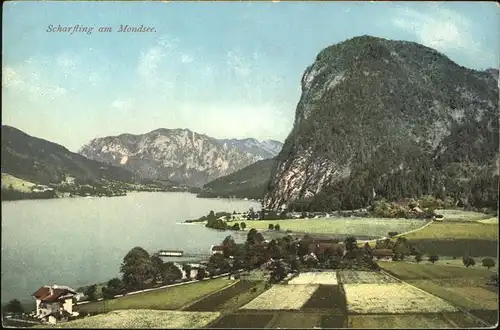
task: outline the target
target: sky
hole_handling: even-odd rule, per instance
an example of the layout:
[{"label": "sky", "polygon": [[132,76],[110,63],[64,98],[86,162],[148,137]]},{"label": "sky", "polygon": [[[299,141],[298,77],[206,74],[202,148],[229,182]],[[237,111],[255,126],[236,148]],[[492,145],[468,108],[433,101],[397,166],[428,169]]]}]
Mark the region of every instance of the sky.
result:
[{"label": "sky", "polygon": [[[361,35],[417,42],[438,50],[460,65],[480,70],[499,67],[500,49],[500,7],[494,2],[413,2],[184,2],[93,2],[6,2],[3,7],[2,52],[2,123],[16,127],[31,135],[61,144],[74,152],[94,138],[124,133],[141,134],[160,128],[186,128],[218,138],[247,138],[284,140],[292,128],[296,107],[301,94],[300,81],[306,67],[312,64],[318,52],[330,45]],[[82,27],[94,27],[92,32],[52,32],[58,26],[72,28],[77,24]],[[120,25],[151,27],[151,32],[118,32]],[[111,27],[113,32],[98,32],[99,27]]]}]

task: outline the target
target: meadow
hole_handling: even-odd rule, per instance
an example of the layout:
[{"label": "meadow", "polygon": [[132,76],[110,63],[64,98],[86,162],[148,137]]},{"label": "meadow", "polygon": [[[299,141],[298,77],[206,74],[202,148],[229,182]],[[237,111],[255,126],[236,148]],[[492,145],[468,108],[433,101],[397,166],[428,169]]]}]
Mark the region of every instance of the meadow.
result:
[{"label": "meadow", "polygon": [[189,284],[152,291],[130,295],[114,299],[90,303],[78,306],[77,311],[81,313],[96,313],[122,309],[155,309],[160,310],[179,309],[186,305],[227,286],[231,285],[236,281],[225,278],[214,279],[201,281]]},{"label": "meadow", "polygon": [[175,329],[184,328],[201,328],[219,317],[220,313],[206,312],[163,311],[159,310],[149,310],[143,309],[135,310],[131,309],[129,310],[120,310],[114,311],[104,314],[97,315],[55,325],[38,326],[36,327],[67,328],[161,328],[171,328]]},{"label": "meadow", "polygon": [[487,320],[493,314],[498,312],[498,287],[494,287],[487,284],[493,272],[484,268],[470,268],[439,265],[428,265],[400,262],[381,262],[380,265],[384,270],[412,285],[443,299],[451,303],[455,306],[462,308],[473,314],[481,315],[485,314]]},{"label": "meadow", "polygon": [[378,237],[385,236],[391,231],[396,231],[401,233],[420,228],[428,222],[423,220],[401,219],[367,218],[361,218],[351,217],[349,218],[329,218],[307,219],[273,220],[249,220],[245,221],[248,230],[252,228],[259,230],[267,230],[270,224],[279,224],[281,231],[290,230],[294,232],[307,233],[330,234]]},{"label": "meadow", "polygon": [[402,235],[409,240],[428,239],[454,239],[452,240],[461,239],[471,239],[494,240],[498,240],[498,226],[495,224],[486,224],[478,222],[433,222],[428,226],[420,230],[408,234]]},{"label": "meadow", "polygon": [[438,209],[434,211],[438,214],[443,215],[445,221],[454,221],[458,222],[462,221],[466,222],[471,221],[476,221],[483,220],[491,218],[491,216],[483,213],[471,211],[467,211],[459,209]]}]

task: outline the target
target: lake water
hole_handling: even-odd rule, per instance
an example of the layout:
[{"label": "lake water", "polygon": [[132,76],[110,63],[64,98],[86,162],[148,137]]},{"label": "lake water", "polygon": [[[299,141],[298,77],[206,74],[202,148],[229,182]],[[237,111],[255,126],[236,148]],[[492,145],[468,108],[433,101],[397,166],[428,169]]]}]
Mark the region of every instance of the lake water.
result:
[{"label": "lake water", "polygon": [[188,253],[207,253],[211,245],[220,243],[227,235],[233,235],[237,241],[242,241],[246,235],[228,231],[222,232],[206,228],[198,224],[181,224],[183,220],[199,218],[211,211],[243,212],[252,207],[256,210],[260,209],[260,203],[252,201],[221,199],[202,199],[191,193],[157,193],[141,192],[121,197],[105,198],[65,198],[61,199],[2,202],[2,216],[1,299],[2,305],[15,297],[24,303],[34,302],[31,294],[43,285],[68,285],[76,289],[81,286],[106,281],[115,276],[120,276],[119,268],[125,254],[135,246],[140,246],[152,253],[162,249],[174,248],[183,250]]}]

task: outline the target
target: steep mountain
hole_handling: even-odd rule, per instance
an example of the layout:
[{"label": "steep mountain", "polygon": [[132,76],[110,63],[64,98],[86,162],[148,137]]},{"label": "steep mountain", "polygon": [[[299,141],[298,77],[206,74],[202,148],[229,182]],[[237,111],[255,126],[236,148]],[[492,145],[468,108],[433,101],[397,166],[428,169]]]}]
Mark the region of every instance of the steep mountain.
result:
[{"label": "steep mountain", "polygon": [[313,209],[354,208],[365,206],[375,198],[382,197],[393,200],[426,194],[452,197],[462,204],[480,207],[496,207],[498,196],[498,146],[499,132],[498,109],[499,100],[498,81],[498,70],[477,71],[460,66],[435,50],[413,42],[389,40],[362,35],[331,46],[319,53],[314,63],[306,69],[301,81],[302,94],[296,109],[294,125],[273,168],[264,206],[273,210],[299,202]]},{"label": "steep mountain", "polygon": [[31,136],[11,126],[2,125],[2,148],[1,169],[2,173],[7,173],[15,177],[39,184],[58,183],[66,179],[66,175],[70,176],[79,181],[89,182],[94,182],[101,179],[107,179],[128,182],[132,182],[135,180],[133,172],[123,168],[107,165],[87,158],[79,154],[71,152],[63,146],[41,139]]},{"label": "steep mountain", "polygon": [[204,185],[203,190],[198,196],[201,197],[220,197],[229,198],[227,197],[243,198],[260,199],[264,197],[269,182],[272,166],[273,168],[275,158],[261,160],[233,173],[214,180]]},{"label": "steep mountain", "polygon": [[263,159],[276,156],[278,143],[266,141],[261,143],[253,139],[239,140],[220,140],[193,132],[187,129],[162,129],[139,135],[126,134],[95,139],[81,148],[79,152],[86,157],[130,169],[143,178],[173,180],[194,187],[198,187],[217,178],[231,173]]}]

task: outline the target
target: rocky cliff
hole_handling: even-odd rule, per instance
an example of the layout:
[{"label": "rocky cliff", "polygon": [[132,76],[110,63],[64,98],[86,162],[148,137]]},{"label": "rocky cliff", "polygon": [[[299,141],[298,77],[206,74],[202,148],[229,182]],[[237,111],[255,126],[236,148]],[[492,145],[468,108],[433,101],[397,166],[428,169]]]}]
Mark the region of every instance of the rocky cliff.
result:
[{"label": "rocky cliff", "polygon": [[128,168],[144,178],[170,180],[194,187],[200,187],[204,184],[222,176],[227,175],[256,162],[263,159],[275,156],[281,148],[281,143],[272,140],[261,142],[253,139],[237,140],[220,140],[185,129],[158,129],[151,132],[139,135],[126,134],[95,139],[80,149],[79,153],[89,158]]},{"label": "rocky cliff", "polygon": [[395,41],[366,36],[360,36],[329,47],[319,53],[314,63],[307,68],[302,78],[302,94],[296,109],[294,126],[277,158],[264,202],[264,207],[276,209],[297,201],[318,209],[364,207],[377,196],[392,199],[429,194],[450,196],[465,204],[483,206],[495,203],[498,197],[498,136],[499,132],[498,109],[499,99],[498,70],[477,71],[460,66],[435,50],[413,42]]}]

